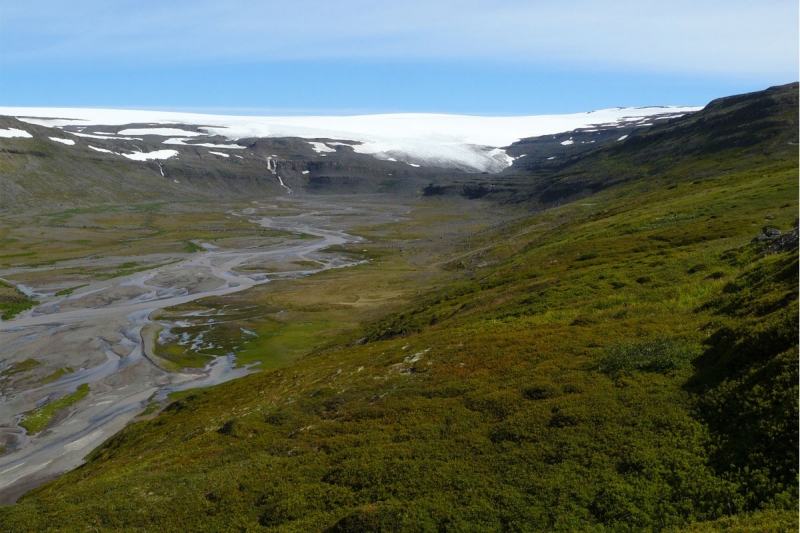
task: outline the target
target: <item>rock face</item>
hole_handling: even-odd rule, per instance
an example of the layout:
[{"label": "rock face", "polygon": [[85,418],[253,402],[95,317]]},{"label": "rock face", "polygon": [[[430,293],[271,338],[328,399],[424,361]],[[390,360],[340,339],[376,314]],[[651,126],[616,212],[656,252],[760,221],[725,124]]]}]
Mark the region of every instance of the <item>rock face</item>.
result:
[{"label": "rock face", "polygon": [[[769,253],[777,253],[789,251],[797,248],[800,240],[798,230],[798,220],[796,220],[791,231],[781,236],[781,232],[775,228],[764,228],[764,232],[755,238],[757,239],[763,235],[767,238],[761,240],[770,240],[769,244],[767,244],[766,249]],[[773,237],[768,236],[766,230],[768,229],[776,230],[778,234]]]},{"label": "rock face", "polygon": [[781,236],[781,230],[775,227],[770,226],[766,226],[762,229],[762,233],[758,234],[753,240],[753,242],[763,242],[772,240],[777,238]]}]

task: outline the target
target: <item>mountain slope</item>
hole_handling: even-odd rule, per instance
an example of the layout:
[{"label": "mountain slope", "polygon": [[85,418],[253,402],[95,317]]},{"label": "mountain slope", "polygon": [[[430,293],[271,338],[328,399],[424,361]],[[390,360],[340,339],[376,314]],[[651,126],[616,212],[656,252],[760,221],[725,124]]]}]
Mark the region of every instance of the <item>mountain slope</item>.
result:
[{"label": "mountain slope", "polygon": [[[798,84],[794,83],[754,93],[722,98],[713,101],[700,111],[660,123],[646,129],[624,131],[625,137],[607,146],[573,155],[561,150],[557,158],[547,159],[534,157],[519,159],[498,179],[481,181],[484,190],[496,196],[505,195],[517,201],[532,201],[546,204],[562,201],[575,195],[588,194],[622,183],[636,180],[649,181],[669,170],[672,181],[691,181],[752,165],[756,159],[765,164],[774,159],[780,160],[796,156],[798,143]],[[528,139],[511,146],[508,153],[530,152],[532,145],[542,145],[543,139]],[[587,140],[598,134],[594,133],[575,138]]]},{"label": "mountain slope", "polygon": [[[615,109],[569,115],[518,117],[478,117],[439,115],[379,115],[355,117],[235,117],[156,112],[76,109],[0,108],[0,131],[0,209],[16,206],[117,203],[158,199],[269,197],[290,194],[388,193],[416,195],[426,185],[445,185],[479,171],[500,172],[514,160],[502,147],[525,135],[558,133],[579,127],[614,133],[645,129],[656,120],[692,111],[697,108],[655,108]],[[18,138],[2,135],[2,131],[20,131]],[[608,136],[601,133],[599,143]]]},{"label": "mountain slope", "polygon": [[380,160],[398,160],[411,164],[469,171],[499,172],[511,163],[501,148],[525,136],[539,136],[592,127],[614,128],[626,124],[643,124],[657,119],[697,111],[697,107],[645,107],[641,108],[615,108],[575,114],[505,117],[491,117],[416,113],[345,116],[249,117],[130,110],[22,108],[0,108],[0,114],[15,116],[34,124],[63,127],[85,134],[84,129],[95,125],[119,126],[130,124],[141,124],[120,130],[122,136],[159,133],[169,137],[163,144],[184,144],[188,135],[192,142],[207,142],[215,137],[238,141],[257,138],[303,138],[321,152],[333,152],[333,146],[322,146],[326,139],[345,142],[357,153],[371,155]]},{"label": "mountain slope", "polygon": [[[24,496],[17,505],[0,510],[0,523],[7,531],[146,531],[657,531],[733,529],[785,530],[797,527],[797,292],[797,240],[750,242],[767,225],[790,233],[798,211],[797,152],[773,150],[766,135],[743,151],[698,151],[676,166],[664,165],[645,180],[622,180],[581,201],[568,203],[473,236],[445,266],[460,275],[459,281],[423,292],[411,307],[366,325],[362,333],[339,346],[314,352],[290,366],[256,374],[178,399],[156,418],[131,425],[92,454],[88,464]],[[654,165],[654,154],[669,155],[688,136],[705,134],[700,122],[651,141],[640,155],[635,143],[623,143],[585,158],[618,157],[631,167]],[[730,130],[759,137],[746,119]],[[585,180],[600,182],[608,176],[602,167],[594,177],[586,168]]]}]

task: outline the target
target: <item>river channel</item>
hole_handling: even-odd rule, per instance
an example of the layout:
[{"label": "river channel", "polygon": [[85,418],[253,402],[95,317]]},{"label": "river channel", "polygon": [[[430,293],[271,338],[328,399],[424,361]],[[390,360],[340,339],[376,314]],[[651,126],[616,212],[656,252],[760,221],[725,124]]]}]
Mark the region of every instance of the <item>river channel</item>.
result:
[{"label": "river channel", "polygon": [[[0,435],[9,451],[0,456],[0,504],[13,503],[21,494],[81,464],[88,452],[120,430],[145,408],[150,398],[163,398],[172,391],[217,384],[249,373],[248,368],[236,366],[232,356],[217,357],[201,372],[167,372],[146,353],[142,333],[154,311],[208,297],[238,292],[269,281],[274,276],[251,269],[236,270],[245,265],[293,261],[322,263],[322,267],[287,275],[305,275],[327,269],[349,266],[357,262],[340,255],[327,253],[324,260],[316,253],[332,246],[358,242],[360,238],[339,231],[314,227],[310,219],[276,220],[254,215],[254,208],[235,215],[247,217],[254,223],[266,228],[287,230],[313,237],[270,246],[233,250],[207,246],[205,251],[165,266],[85,287],[78,293],[61,297],[37,295],[43,304],[13,320],[0,323],[0,361],[51,358],[76,369],[49,383],[0,395]],[[52,400],[72,393],[82,384],[89,384],[90,395],[32,437],[18,424],[23,414]],[[204,280],[189,287],[179,281],[190,278]]]}]

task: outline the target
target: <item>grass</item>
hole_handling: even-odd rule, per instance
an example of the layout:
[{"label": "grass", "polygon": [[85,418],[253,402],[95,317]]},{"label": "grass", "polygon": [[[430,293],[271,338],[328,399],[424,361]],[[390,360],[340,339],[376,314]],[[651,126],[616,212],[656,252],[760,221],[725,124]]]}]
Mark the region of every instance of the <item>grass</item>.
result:
[{"label": "grass", "polygon": [[39,301],[32,301],[20,302],[0,303],[0,318],[5,321],[13,319],[16,315],[32,308],[39,304]]},{"label": "grass", "polygon": [[[325,253],[345,254],[354,261],[369,260],[369,264],[343,269],[332,270],[290,281],[275,281],[255,287],[245,293],[237,293],[218,298],[209,298],[163,311],[162,318],[190,320],[193,326],[172,329],[172,333],[179,337],[187,333],[193,341],[201,334],[205,346],[215,346],[194,351],[190,349],[192,342],[182,345],[172,342],[154,347],[158,356],[179,366],[202,367],[210,361],[212,356],[235,353],[239,365],[258,363],[258,368],[273,368],[289,364],[313,349],[335,343],[359,330],[361,322],[377,314],[396,308],[408,302],[408,296],[440,273],[433,268],[411,265],[404,259],[388,252],[392,243],[330,248]],[[413,215],[413,225],[428,226],[434,210],[423,209]],[[184,314],[202,310],[214,318],[214,322],[184,317]],[[359,231],[370,240],[374,239],[371,233],[383,229],[363,227]],[[300,267],[319,267],[319,263],[301,262]]]},{"label": "grass", "polygon": [[[92,454],[86,466],[32,493],[0,515],[9,523],[44,527],[57,519],[60,527],[157,527],[162,530],[371,531],[386,528],[402,531],[607,531],[754,530],[796,526],[796,451],[758,452],[779,435],[796,449],[796,433],[775,422],[786,405],[768,403],[760,390],[782,390],[780,398],[796,396],[796,357],[779,358],[781,345],[767,351],[750,371],[725,377],[718,338],[738,347],[763,326],[746,326],[768,309],[770,328],[786,328],[776,317],[796,303],[796,277],[786,276],[797,253],[763,258],[750,242],[765,215],[776,213],[775,226],[790,227],[798,201],[776,186],[795,179],[796,169],[787,168],[758,181],[739,173],[718,178],[703,188],[662,188],[638,195],[635,184],[595,196],[593,210],[570,204],[497,228],[477,232],[448,257],[427,256],[427,261],[457,265],[439,276],[436,289],[407,269],[424,252],[417,242],[362,267],[258,287],[256,291],[193,304],[221,311],[215,344],[227,335],[244,356],[268,362],[284,348],[292,354],[271,369],[217,387],[184,393],[153,420],[136,422]],[[744,413],[736,422],[700,417],[702,411]],[[734,405],[742,398],[762,409],[756,418]],[[396,302],[397,286],[410,283],[415,294]],[[733,437],[730,426],[747,428],[754,441]],[[753,387],[770,375],[788,387]],[[784,481],[759,482],[769,472],[783,472]],[[370,295],[382,295],[376,307],[358,307]],[[740,464],[761,465],[760,475],[751,476]],[[745,420],[770,420],[762,430]],[[352,325],[334,331],[349,315]],[[670,224],[648,224],[669,216]]]},{"label": "grass", "polygon": [[40,362],[34,359],[26,359],[18,363],[12,365],[5,373],[8,375],[12,375],[21,373],[26,372],[35,368],[42,365]]},{"label": "grass", "polygon": [[198,252],[203,251],[203,248],[200,246],[191,241],[186,241],[184,249],[189,253],[194,253]]},{"label": "grass", "polygon": [[633,372],[653,372],[665,374],[679,369],[688,365],[690,361],[697,353],[684,343],[677,339],[666,337],[656,337],[645,341],[635,342],[618,342],[606,348],[606,354],[597,366],[597,370],[616,379]]},{"label": "grass", "polygon": [[4,281],[0,280],[0,319],[5,320],[11,320],[14,316],[39,304],[39,302],[32,300],[14,286]]},{"label": "grass", "polygon": [[44,429],[58,412],[76,403],[86,397],[90,392],[88,384],[82,384],[77,388],[76,392],[47,404],[42,407],[37,409],[26,415],[18,424],[27,430],[28,434],[32,435]]},{"label": "grass", "polygon": [[60,368],[51,374],[45,377],[41,380],[41,384],[43,385],[57,380],[64,376],[74,372],[74,369],[70,367],[66,367],[64,368]]},{"label": "grass", "polygon": [[88,284],[84,284],[72,287],[61,290],[55,293],[55,296],[64,296],[71,295],[75,290],[88,286]]},{"label": "grass", "polygon": [[[428,204],[400,224],[363,228],[373,259],[369,264],[193,303],[191,307],[169,310],[167,317],[202,308],[213,310],[216,323],[195,323],[190,327],[241,356],[263,361],[266,370],[218,386],[171,395],[169,405],[154,418],[133,423],[92,453],[84,466],[26,495],[13,507],[0,509],[0,524],[10,531],[47,530],[269,531],[282,533],[308,531],[583,531],[602,532],[789,531],[798,529],[798,456],[797,249],[774,255],[751,241],[765,223],[789,230],[798,215],[797,157],[751,157],[728,151],[641,166],[643,177],[594,194],[589,205],[570,203],[520,216],[508,223],[487,222],[489,214],[453,221],[470,236],[447,241],[447,216],[484,204]],[[619,168],[619,161],[608,158],[593,179]]]}]

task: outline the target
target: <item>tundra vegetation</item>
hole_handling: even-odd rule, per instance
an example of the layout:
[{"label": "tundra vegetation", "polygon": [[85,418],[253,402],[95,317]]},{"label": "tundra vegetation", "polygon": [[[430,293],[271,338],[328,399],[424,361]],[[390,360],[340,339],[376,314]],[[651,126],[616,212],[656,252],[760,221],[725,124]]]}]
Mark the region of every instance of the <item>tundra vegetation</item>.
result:
[{"label": "tundra vegetation", "polygon": [[[242,351],[243,361],[262,361],[263,371],[215,387],[180,393],[159,414],[149,413],[93,451],[85,465],[27,494],[16,505],[0,509],[0,523],[5,531],[270,531],[274,532],[479,531],[709,532],[789,531],[798,529],[798,254],[796,234],[798,203],[795,85],[793,149],[766,150],[764,138],[723,147],[676,152],[674,163],[654,165],[637,158],[638,142],[585,157],[599,158],[597,181],[610,174],[627,178],[589,193],[581,185],[567,202],[514,205],[514,218],[480,226],[435,252],[415,240],[438,214],[486,200],[419,199],[420,212],[378,230],[364,228],[373,261],[351,269],[330,272],[189,305],[230,311],[231,323],[210,333],[223,342],[244,342],[234,327],[259,333]],[[777,228],[789,236],[753,242],[766,226]],[[178,359],[183,355],[167,344],[163,356]],[[573,174],[553,183],[575,185]],[[591,182],[591,170],[584,170],[581,183]],[[379,245],[403,241],[403,249]]]}]

